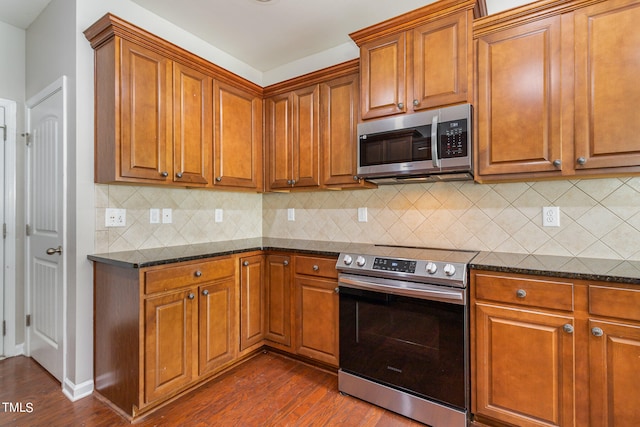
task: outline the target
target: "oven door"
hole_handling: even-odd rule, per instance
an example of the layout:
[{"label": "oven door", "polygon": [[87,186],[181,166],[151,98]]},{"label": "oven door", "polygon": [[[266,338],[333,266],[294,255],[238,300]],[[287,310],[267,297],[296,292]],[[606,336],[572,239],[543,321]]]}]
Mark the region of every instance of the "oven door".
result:
[{"label": "oven door", "polygon": [[464,410],[468,407],[468,356],[466,290],[419,284],[394,280],[365,277],[341,274],[339,286],[340,314],[340,368],[344,371],[445,405]]}]

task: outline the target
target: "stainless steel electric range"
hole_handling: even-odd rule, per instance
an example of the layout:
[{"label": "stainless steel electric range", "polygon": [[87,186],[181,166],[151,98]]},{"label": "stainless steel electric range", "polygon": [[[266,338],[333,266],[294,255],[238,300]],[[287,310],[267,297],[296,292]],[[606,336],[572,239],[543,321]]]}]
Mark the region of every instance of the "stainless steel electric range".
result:
[{"label": "stainless steel electric range", "polygon": [[470,386],[469,376],[468,299],[467,281],[469,264],[477,252],[453,250],[372,245],[363,246],[356,251],[340,254],[336,267],[339,272],[340,326],[340,349],[339,391],[372,403],[434,427],[462,427],[467,425],[469,414]]}]

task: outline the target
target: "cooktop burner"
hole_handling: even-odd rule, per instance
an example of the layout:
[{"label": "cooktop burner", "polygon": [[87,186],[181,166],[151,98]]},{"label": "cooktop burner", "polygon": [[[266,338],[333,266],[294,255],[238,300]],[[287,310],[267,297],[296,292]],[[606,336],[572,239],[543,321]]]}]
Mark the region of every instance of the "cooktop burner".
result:
[{"label": "cooktop burner", "polygon": [[475,251],[388,245],[363,245],[340,254],[336,266],[341,273],[358,274],[379,277],[395,278],[404,280],[437,284],[448,286],[465,288],[467,284],[467,266],[479,252]]}]

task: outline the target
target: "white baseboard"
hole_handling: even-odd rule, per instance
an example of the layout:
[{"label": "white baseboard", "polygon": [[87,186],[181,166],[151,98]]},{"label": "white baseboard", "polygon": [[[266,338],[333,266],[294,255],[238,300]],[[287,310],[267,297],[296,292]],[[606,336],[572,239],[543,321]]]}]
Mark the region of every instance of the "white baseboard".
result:
[{"label": "white baseboard", "polygon": [[70,401],[75,401],[88,396],[91,395],[94,389],[94,385],[93,380],[89,380],[77,385],[73,384],[69,379],[65,379],[63,383],[62,391],[67,397]]}]

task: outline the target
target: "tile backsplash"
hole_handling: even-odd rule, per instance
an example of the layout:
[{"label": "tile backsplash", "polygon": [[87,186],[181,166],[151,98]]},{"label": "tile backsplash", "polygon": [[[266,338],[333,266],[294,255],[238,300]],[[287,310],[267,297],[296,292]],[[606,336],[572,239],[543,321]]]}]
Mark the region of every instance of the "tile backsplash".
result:
[{"label": "tile backsplash", "polygon": [[[640,260],[640,177],[491,184],[475,184],[471,181],[383,186],[373,190],[333,191],[259,194],[109,185],[96,185],[96,252],[105,252],[262,236],[269,237],[372,243],[558,255]],[[104,228],[104,211],[106,207],[127,208],[127,226],[120,228]],[[173,224],[149,224],[149,208],[173,208]],[[542,227],[542,210],[543,206],[558,206],[560,210],[560,227]],[[367,207],[368,222],[358,222],[357,209]],[[223,223],[214,223],[214,211],[217,207],[224,210]],[[295,209],[295,221],[288,221],[287,212],[289,208]]]}]

